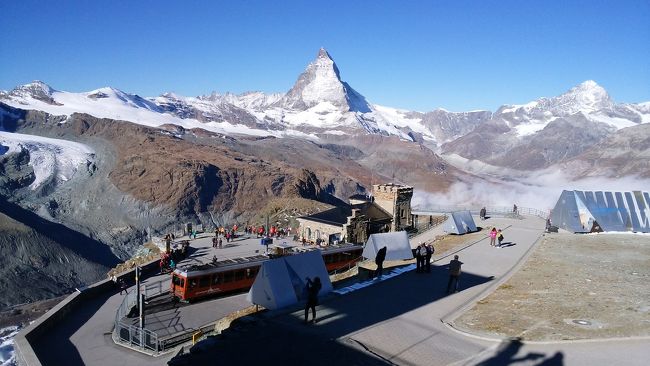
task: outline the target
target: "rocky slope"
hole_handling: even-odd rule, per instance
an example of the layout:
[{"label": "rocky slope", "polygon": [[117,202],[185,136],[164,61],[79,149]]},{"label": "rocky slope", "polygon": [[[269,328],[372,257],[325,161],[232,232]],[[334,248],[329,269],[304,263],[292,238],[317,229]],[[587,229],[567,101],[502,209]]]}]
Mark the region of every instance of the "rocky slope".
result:
[{"label": "rocky slope", "polygon": [[573,172],[576,177],[606,177],[614,179],[624,177],[635,177],[650,178],[650,124],[642,124],[640,125],[621,129],[602,141],[590,147],[578,155],[562,164],[563,170]]},{"label": "rocky slope", "polygon": [[650,115],[645,110],[645,105],[615,104],[604,89],[593,81],[586,81],[557,97],[540,99],[521,106],[505,105],[498,110],[487,121],[463,136],[443,145],[441,150],[446,154],[456,154],[465,158],[478,160],[494,165],[524,170],[535,170],[548,167],[575,157],[595,145],[608,139],[614,133],[622,128],[631,127],[650,121]]},{"label": "rocky slope", "polygon": [[28,302],[50,298],[73,292],[77,288],[104,278],[107,271],[120,261],[105,245],[64,226],[51,222],[0,197],[0,271],[0,285],[3,295],[0,299],[0,310],[8,306]]}]

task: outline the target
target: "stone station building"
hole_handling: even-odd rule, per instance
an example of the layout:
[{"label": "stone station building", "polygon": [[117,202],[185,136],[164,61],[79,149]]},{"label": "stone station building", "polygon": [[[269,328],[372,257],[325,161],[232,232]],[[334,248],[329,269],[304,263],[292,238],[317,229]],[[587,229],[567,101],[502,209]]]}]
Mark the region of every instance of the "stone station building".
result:
[{"label": "stone station building", "polygon": [[362,195],[355,195],[349,198],[349,205],[342,207],[337,207],[315,214],[297,218],[300,225],[299,232],[300,237],[310,243],[325,244],[337,242],[364,243],[370,235],[376,233],[402,230],[413,226],[411,211],[411,201],[413,193],[413,188],[408,186],[390,183],[373,185],[372,195],[368,196]]}]

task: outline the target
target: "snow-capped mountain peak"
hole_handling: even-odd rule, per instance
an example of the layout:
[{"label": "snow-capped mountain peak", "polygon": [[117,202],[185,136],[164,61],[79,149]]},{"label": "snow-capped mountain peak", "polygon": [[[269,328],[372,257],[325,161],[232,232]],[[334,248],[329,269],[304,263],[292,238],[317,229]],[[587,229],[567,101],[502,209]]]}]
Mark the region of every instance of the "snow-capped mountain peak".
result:
[{"label": "snow-capped mountain peak", "polygon": [[154,103],[136,94],[130,94],[112,87],[104,87],[85,93],[86,97],[94,100],[105,99],[111,99],[117,102],[128,106],[146,109],[157,112],[161,112],[161,109]]},{"label": "snow-capped mountain peak", "polygon": [[42,101],[49,104],[56,104],[52,96],[56,91],[47,84],[38,80],[36,80],[30,83],[18,86],[8,93],[10,96],[20,98],[31,98]]},{"label": "snow-capped mountain peak", "polygon": [[352,111],[365,113],[371,110],[365,98],[351,88],[348,84],[341,81],[339,69],[327,51],[321,47],[315,60],[308,65],[306,69],[300,76],[290,91],[280,100],[278,104],[283,107],[296,110],[306,110],[316,106],[321,103],[329,103],[341,111],[345,112]]},{"label": "snow-capped mountain peak", "polygon": [[572,88],[567,92],[557,98],[560,103],[570,103],[582,111],[592,111],[607,108],[611,108],[612,102],[608,94],[605,89],[592,80],[588,80]]}]

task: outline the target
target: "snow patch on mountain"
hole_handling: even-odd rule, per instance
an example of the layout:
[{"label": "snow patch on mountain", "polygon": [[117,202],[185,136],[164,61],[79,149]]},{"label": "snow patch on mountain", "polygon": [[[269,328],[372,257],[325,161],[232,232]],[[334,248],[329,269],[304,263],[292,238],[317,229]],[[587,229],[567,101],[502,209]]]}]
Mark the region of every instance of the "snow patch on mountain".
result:
[{"label": "snow patch on mountain", "polygon": [[565,117],[581,113],[590,121],[598,123],[604,123],[618,129],[632,126],[638,123],[650,122],[650,111],[646,112],[642,105],[622,104],[615,104],[611,99],[605,89],[592,80],[588,80],[572,88],[560,96],[549,98],[543,98],[521,105],[505,105],[498,109],[494,116],[514,130],[514,134],[519,138],[535,134],[543,129],[551,122],[561,117]]},{"label": "snow patch on mountain", "polygon": [[72,178],[79,169],[88,165],[94,161],[94,150],[88,146],[83,144],[66,140],[49,138],[39,136],[5,132],[0,132],[0,146],[7,147],[4,149],[0,149],[0,154],[6,154],[20,152],[23,148],[29,151],[30,157],[30,161],[29,165],[33,168],[36,179],[30,186],[33,191],[51,178],[54,178],[61,182],[65,182]]},{"label": "snow patch on mountain", "polygon": [[0,329],[0,366],[11,366],[16,364],[15,356],[14,343],[14,339],[22,327],[18,326],[10,326]]},{"label": "snow patch on mountain", "polygon": [[219,94],[214,92],[210,95],[197,97],[197,99],[201,101],[207,101],[213,103],[227,103],[244,109],[257,110],[255,111],[263,110],[278,102],[285,94],[281,93],[276,93],[268,94],[257,91],[247,92],[237,95],[231,93]]},{"label": "snow patch on mountain", "polygon": [[[5,100],[3,102],[15,108],[43,111],[55,115],[71,115],[75,113],[86,113],[99,118],[107,118],[127,121],[151,127],[158,127],[165,124],[179,125],[186,129],[201,128],[213,132],[223,134],[242,134],[258,136],[281,136],[283,133],[253,128],[238,124],[234,124],[227,121],[206,123],[201,122],[195,119],[184,119],[168,113],[162,113],[162,109],[155,103],[135,95],[125,93],[113,88],[102,88],[85,93],[77,93],[53,91],[51,96],[55,104],[45,102],[34,97],[30,94],[22,94],[18,97]],[[196,98],[186,98],[192,100],[200,101]]]},{"label": "snow patch on mountain", "polygon": [[609,116],[602,113],[593,113],[588,115],[588,118],[593,121],[598,122],[604,123],[612,126],[616,128],[616,129],[620,129],[637,125],[637,124],[627,119],[616,117]]}]

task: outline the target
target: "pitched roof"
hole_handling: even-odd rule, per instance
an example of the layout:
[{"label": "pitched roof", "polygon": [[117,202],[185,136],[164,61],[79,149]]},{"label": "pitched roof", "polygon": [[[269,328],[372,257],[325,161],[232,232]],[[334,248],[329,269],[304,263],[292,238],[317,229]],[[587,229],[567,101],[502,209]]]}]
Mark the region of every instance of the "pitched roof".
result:
[{"label": "pitched roof", "polygon": [[302,219],[319,222],[331,225],[343,225],[347,223],[347,218],[352,216],[352,209],[359,209],[361,213],[370,219],[370,221],[388,221],[392,220],[392,216],[384,210],[378,205],[373,202],[364,202],[358,204],[342,207],[337,207],[314,214],[300,217]]},{"label": "pitched roof", "polygon": [[335,207],[331,209],[314,214],[300,217],[302,219],[324,223],[332,225],[342,225],[347,223],[347,218],[352,215],[352,209],[348,206],[343,207]]}]

